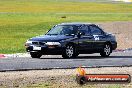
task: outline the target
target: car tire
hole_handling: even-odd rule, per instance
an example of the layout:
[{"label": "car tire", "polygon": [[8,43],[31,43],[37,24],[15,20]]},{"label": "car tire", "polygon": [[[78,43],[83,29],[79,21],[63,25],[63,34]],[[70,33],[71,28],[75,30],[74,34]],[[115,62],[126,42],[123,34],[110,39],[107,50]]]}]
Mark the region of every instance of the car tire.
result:
[{"label": "car tire", "polygon": [[39,58],[43,55],[37,52],[30,52],[31,57],[34,58]]},{"label": "car tire", "polygon": [[108,57],[111,53],[111,51],[112,49],[110,44],[105,44],[101,53],[99,54],[103,57]]},{"label": "car tire", "polygon": [[70,58],[78,56],[79,55],[75,54],[75,46],[74,48],[73,44],[68,44],[65,49],[64,54],[62,54],[62,57],[65,58]]}]

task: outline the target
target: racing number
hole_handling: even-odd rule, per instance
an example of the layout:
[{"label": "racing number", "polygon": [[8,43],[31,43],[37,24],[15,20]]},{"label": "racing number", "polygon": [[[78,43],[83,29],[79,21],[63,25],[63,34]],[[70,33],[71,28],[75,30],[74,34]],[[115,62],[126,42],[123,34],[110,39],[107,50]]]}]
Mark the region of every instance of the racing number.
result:
[{"label": "racing number", "polygon": [[99,36],[97,35],[93,35],[95,40],[95,41],[99,40]]}]

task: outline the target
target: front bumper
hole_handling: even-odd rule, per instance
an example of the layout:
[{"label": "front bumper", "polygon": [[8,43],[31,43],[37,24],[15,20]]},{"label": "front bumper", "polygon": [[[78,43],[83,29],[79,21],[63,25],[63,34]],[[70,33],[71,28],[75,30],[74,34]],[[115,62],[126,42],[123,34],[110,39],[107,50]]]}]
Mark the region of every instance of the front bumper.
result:
[{"label": "front bumper", "polygon": [[36,47],[41,47],[41,50],[34,50],[34,46],[28,46],[26,49],[27,52],[38,52],[44,55],[60,55],[64,53],[65,47],[57,46],[38,46]]}]

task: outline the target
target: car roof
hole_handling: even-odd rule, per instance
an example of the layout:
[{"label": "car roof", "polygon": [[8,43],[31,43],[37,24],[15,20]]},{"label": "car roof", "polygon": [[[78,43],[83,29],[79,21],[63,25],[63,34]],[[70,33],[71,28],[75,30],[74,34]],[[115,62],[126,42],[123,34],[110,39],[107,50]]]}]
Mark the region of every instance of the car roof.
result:
[{"label": "car roof", "polygon": [[90,23],[78,22],[73,22],[69,23],[62,23],[57,25],[73,25],[77,26],[86,25],[96,25],[92,23]]}]

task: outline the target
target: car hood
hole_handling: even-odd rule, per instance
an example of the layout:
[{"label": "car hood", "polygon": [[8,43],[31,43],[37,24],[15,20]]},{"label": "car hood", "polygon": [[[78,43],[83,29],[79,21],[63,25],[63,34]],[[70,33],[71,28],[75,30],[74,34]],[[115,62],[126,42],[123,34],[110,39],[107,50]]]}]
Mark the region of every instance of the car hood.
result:
[{"label": "car hood", "polygon": [[73,36],[69,36],[61,35],[42,35],[44,36],[40,36],[34,37],[28,40],[33,41],[37,41],[50,42],[58,42],[62,40],[67,40],[65,39],[73,38]]}]

